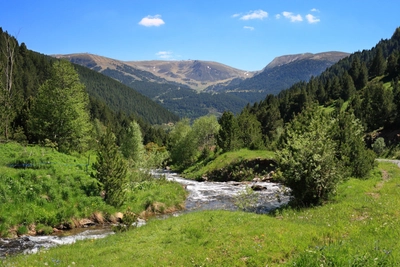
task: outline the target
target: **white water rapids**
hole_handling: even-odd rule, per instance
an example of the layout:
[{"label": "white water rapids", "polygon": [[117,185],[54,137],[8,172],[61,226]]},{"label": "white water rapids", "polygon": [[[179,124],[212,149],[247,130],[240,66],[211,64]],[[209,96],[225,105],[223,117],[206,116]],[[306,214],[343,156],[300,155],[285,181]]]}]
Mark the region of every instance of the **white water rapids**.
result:
[{"label": "white water rapids", "polygon": [[[197,210],[237,210],[237,197],[249,187],[256,185],[259,190],[251,194],[256,197],[252,204],[251,211],[259,213],[267,213],[287,203],[289,199],[286,188],[276,183],[266,182],[251,182],[247,183],[231,182],[199,182],[182,178],[176,173],[163,170],[152,170],[152,175],[157,178],[165,176],[165,179],[177,182],[183,185],[189,193],[185,205],[185,212]],[[37,253],[39,249],[52,247],[65,244],[72,244],[79,240],[103,238],[113,233],[111,228],[92,228],[75,229],[76,233],[71,235],[63,236],[28,236],[12,239],[0,239],[0,258],[17,253],[22,253],[26,254],[33,253]]]},{"label": "white water rapids", "polygon": [[176,173],[163,170],[157,170],[152,172],[152,175],[156,177],[160,177],[164,175],[167,180],[178,182],[184,186],[189,193],[185,206],[186,211],[199,210],[216,210],[220,209],[227,210],[237,210],[238,208],[235,202],[237,202],[237,196],[245,191],[247,187],[251,187],[255,185],[261,190],[254,193],[258,198],[255,204],[252,208],[252,211],[259,213],[266,213],[288,203],[289,200],[288,189],[281,185],[276,183],[266,182],[201,182],[185,179],[181,177]]}]

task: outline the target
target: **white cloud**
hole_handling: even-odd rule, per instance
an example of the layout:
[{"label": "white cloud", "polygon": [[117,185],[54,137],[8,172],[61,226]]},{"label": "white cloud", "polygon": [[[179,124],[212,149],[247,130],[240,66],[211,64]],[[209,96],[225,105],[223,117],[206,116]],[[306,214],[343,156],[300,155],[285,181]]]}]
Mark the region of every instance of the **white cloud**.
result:
[{"label": "white cloud", "polygon": [[242,14],[237,13],[237,14],[232,15],[232,18],[235,18],[240,16]]},{"label": "white cloud", "polygon": [[313,9],[312,7],[311,12],[320,12],[318,9],[314,8]]},{"label": "white cloud", "polygon": [[280,19],[281,17],[281,15],[280,14],[276,14],[275,17],[276,19]]},{"label": "white cloud", "polygon": [[247,14],[240,17],[241,20],[261,19],[261,20],[269,16],[267,12],[260,9],[261,10],[251,11],[247,13]]},{"label": "white cloud", "polygon": [[243,28],[248,30],[252,31],[256,28],[249,26],[244,26]]},{"label": "white cloud", "polygon": [[157,56],[162,59],[172,59],[173,57],[173,53],[170,51],[160,51],[156,53],[156,57]]},{"label": "white cloud", "polygon": [[291,12],[284,11],[283,13],[282,11],[282,15],[286,18],[290,19],[291,22],[299,22],[303,21],[303,19],[301,15],[300,14],[296,15],[295,15]]},{"label": "white cloud", "polygon": [[157,27],[162,25],[166,23],[161,19],[161,15],[150,16],[149,14],[149,16],[142,18],[142,20],[138,24],[146,27],[150,27],[154,26]]},{"label": "white cloud", "polygon": [[305,16],[308,22],[309,23],[311,24],[320,22],[320,19],[319,19],[314,16],[310,14],[308,14]]}]

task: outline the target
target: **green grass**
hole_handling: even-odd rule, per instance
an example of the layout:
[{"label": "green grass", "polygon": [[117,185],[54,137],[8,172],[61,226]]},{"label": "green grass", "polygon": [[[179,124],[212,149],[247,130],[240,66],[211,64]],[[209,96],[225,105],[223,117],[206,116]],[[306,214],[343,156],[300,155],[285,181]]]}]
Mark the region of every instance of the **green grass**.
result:
[{"label": "green grass", "polygon": [[[161,179],[159,180],[149,179],[139,182],[130,177],[130,186],[127,190],[128,199],[124,205],[118,209],[106,204],[100,196],[96,180],[91,175],[92,170],[91,165],[95,159],[94,155],[66,155],[51,149],[37,146],[23,146],[16,143],[0,144],[0,237],[10,235],[9,229],[15,228],[17,233],[24,234],[27,228],[33,225],[40,225],[53,227],[62,223],[72,226],[75,219],[88,218],[95,214],[100,213],[104,219],[108,219],[116,212],[123,212],[128,209],[139,214],[150,207],[155,214],[180,209],[185,197],[185,192],[181,185]],[[155,205],[159,209],[154,209]]]},{"label": "green grass", "polygon": [[201,162],[189,168],[184,171],[183,175],[188,178],[194,179],[212,171],[215,170],[227,167],[233,163],[242,160],[247,160],[259,158],[264,159],[274,159],[275,153],[271,151],[263,150],[257,150],[239,149],[241,150],[228,152],[217,156],[215,159],[206,163],[205,162]]},{"label": "green grass", "polygon": [[73,245],[62,246],[34,255],[21,255],[3,260],[3,266],[42,266],[46,263],[50,266],[69,266],[159,266],[276,266],[280,265],[293,266],[396,266],[400,260],[400,228],[399,224],[400,188],[400,170],[396,165],[388,163],[379,163],[379,168],[374,169],[369,180],[350,179],[340,185],[335,199],[323,206],[299,210],[285,209],[275,212],[272,216],[240,212],[217,211],[195,212],[163,220],[152,220],[144,227],[98,240],[81,241]]}]

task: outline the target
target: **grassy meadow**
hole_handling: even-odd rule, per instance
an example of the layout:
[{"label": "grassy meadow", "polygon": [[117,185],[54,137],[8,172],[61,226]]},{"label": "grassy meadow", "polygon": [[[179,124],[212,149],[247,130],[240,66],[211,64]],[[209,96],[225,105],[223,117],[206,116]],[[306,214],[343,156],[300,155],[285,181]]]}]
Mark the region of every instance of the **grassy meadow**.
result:
[{"label": "grassy meadow", "polygon": [[98,240],[79,241],[75,244],[62,246],[32,255],[21,255],[1,260],[2,266],[281,266],[397,266],[400,261],[400,229],[399,225],[400,187],[400,169],[393,163],[380,163],[367,180],[350,179],[340,184],[337,195],[334,200],[322,206],[297,210],[286,208],[269,215],[260,215],[242,212],[214,211],[194,212],[163,220],[151,219],[146,226]]},{"label": "grassy meadow", "polygon": [[133,170],[129,170],[129,183],[126,187],[128,198],[125,204],[119,209],[106,204],[101,197],[97,188],[97,180],[92,177],[92,164],[96,159],[95,154],[77,155],[68,155],[60,153],[50,148],[35,146],[25,146],[15,143],[0,144],[0,237],[5,237],[25,234],[34,229],[47,232],[51,232],[54,227],[61,224],[77,227],[81,218],[90,218],[100,223],[110,220],[116,212],[124,212],[129,209],[137,214],[148,215],[152,213],[162,213],[181,208],[187,194],[180,184],[170,182],[164,179],[154,180],[147,175]]}]

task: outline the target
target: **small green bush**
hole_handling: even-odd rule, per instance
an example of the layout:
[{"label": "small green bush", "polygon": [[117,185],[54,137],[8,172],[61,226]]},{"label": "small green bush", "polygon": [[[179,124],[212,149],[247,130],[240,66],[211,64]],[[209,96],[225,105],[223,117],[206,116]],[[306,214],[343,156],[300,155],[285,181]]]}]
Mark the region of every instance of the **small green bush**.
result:
[{"label": "small green bush", "polygon": [[372,144],[372,148],[375,153],[379,156],[380,155],[385,151],[386,147],[385,141],[384,138],[380,137],[375,140],[376,141]]},{"label": "small green bush", "polygon": [[36,230],[37,234],[42,235],[48,235],[52,233],[53,232],[53,228],[50,226],[45,225],[41,224],[39,224],[36,226]]},{"label": "small green bush", "polygon": [[29,230],[27,226],[26,225],[22,225],[18,227],[17,232],[18,235],[23,235],[27,234]]}]

